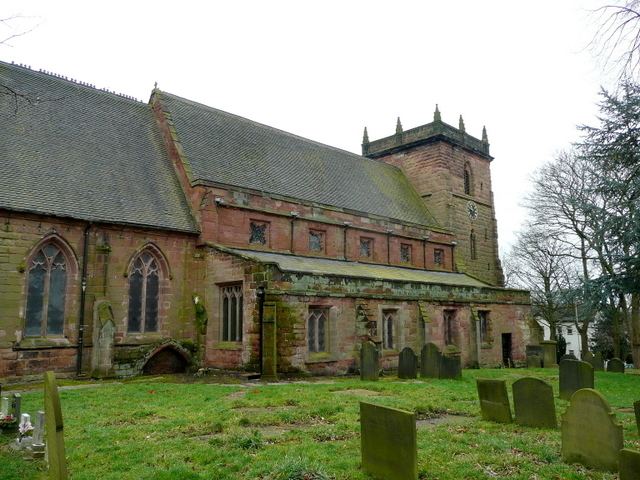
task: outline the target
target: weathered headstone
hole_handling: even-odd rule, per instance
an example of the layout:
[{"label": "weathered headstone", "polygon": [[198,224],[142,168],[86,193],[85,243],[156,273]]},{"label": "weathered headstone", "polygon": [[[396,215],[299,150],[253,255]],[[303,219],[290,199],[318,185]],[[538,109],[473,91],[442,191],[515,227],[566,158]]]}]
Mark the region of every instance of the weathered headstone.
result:
[{"label": "weathered headstone", "polygon": [[540,356],[536,355],[531,355],[527,356],[527,368],[541,368],[542,366],[542,359]]},{"label": "weathered headstone", "polygon": [[54,372],[46,372],[44,385],[45,389],[45,406],[46,436],[47,454],[49,469],[49,478],[53,480],[65,480],[68,478],[65,454],[64,437],[64,430],[61,406],[59,395]]},{"label": "weathered headstone", "polygon": [[427,343],[422,347],[421,354],[421,364],[420,373],[421,377],[430,378],[439,378],[440,366],[441,358],[442,356],[438,347],[433,343]]},{"label": "weathered headstone", "polygon": [[573,394],[570,404],[562,418],[561,426],[562,446],[562,457],[566,463],[579,463],[590,468],[615,472],[618,467],[618,453],[623,447],[623,433],[622,426],[615,421],[615,416],[605,398],[598,391],[591,389],[582,389]]},{"label": "weathered headstone", "polygon": [[624,373],[625,369],[624,363],[618,358],[613,358],[608,362],[607,367],[607,372],[620,373]]},{"label": "weathered headstone", "polygon": [[8,416],[11,412],[9,398],[7,397],[2,397],[0,401],[0,417],[4,418]]},{"label": "weathered headstone", "polygon": [[35,418],[34,427],[32,438],[32,443],[30,447],[31,453],[33,458],[43,458],[45,449],[44,439],[45,431],[45,413],[39,410]]},{"label": "weathered headstone", "polygon": [[629,449],[622,449],[619,453],[619,480],[636,480],[640,479],[640,452]]},{"label": "weathered headstone", "polygon": [[582,353],[581,358],[582,361],[585,361],[591,364],[594,358],[593,354],[589,351],[587,350]]},{"label": "weathered headstone", "polygon": [[640,436],[640,400],[639,400],[635,402],[634,401],[634,406],[635,416],[638,433]]},{"label": "weathered headstone", "polygon": [[515,422],[521,425],[542,428],[557,428],[557,421],[554,400],[553,389],[551,385],[539,379],[531,377],[527,377],[519,379],[512,385],[515,416]]},{"label": "weathered headstone", "polygon": [[462,377],[461,358],[459,352],[454,354],[450,354],[442,355],[440,363],[440,368],[439,379],[459,379]]},{"label": "weathered headstone", "polygon": [[477,379],[477,388],[479,397],[482,416],[484,420],[492,421],[502,423],[512,423],[512,418],[510,406],[505,380],[483,379]]},{"label": "weathered headstone", "polygon": [[405,379],[415,379],[417,376],[417,357],[413,350],[409,347],[405,347],[400,353],[399,355],[398,378]]},{"label": "weathered headstone", "polygon": [[593,366],[595,371],[604,371],[604,361],[602,357],[602,353],[601,352],[597,352],[594,356],[593,362]]},{"label": "weathered headstone", "polygon": [[575,355],[571,354],[564,354],[560,359],[560,361],[565,360],[569,360],[567,359],[573,360],[577,360],[577,358]]},{"label": "weathered headstone", "polygon": [[557,357],[556,348],[557,342],[550,340],[540,342],[544,352],[543,357],[543,368],[550,368],[557,367]]},{"label": "weathered headstone", "polygon": [[17,424],[20,419],[22,412],[21,408],[22,402],[21,394],[19,393],[14,393],[11,402],[11,412]]},{"label": "weathered headstone", "polygon": [[93,316],[94,321],[93,338],[93,344],[91,362],[91,376],[95,378],[107,378],[115,375],[113,364],[113,347],[116,328],[111,305],[108,301],[104,300],[95,301]]},{"label": "weathered headstone", "polygon": [[361,444],[362,469],[376,478],[388,480],[417,480],[417,447],[416,418],[415,413],[408,412],[392,408],[360,402]]},{"label": "weathered headstone", "polygon": [[535,355],[541,358],[542,358],[544,354],[544,350],[542,346],[540,345],[526,345],[525,349],[526,355],[527,357]]},{"label": "weathered headstone", "polygon": [[589,363],[577,360],[569,360],[560,361],[559,376],[559,397],[569,401],[571,397],[576,391],[585,388],[594,388],[594,373],[593,368]]},{"label": "weathered headstone", "polygon": [[361,380],[377,381],[379,377],[379,355],[376,346],[373,342],[368,341],[362,343],[360,355],[360,374]]}]

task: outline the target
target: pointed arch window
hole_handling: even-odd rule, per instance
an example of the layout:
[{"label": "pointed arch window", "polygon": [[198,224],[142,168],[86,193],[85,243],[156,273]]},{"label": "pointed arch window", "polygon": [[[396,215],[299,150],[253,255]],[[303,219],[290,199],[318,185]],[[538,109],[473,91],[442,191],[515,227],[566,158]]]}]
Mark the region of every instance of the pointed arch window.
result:
[{"label": "pointed arch window", "polygon": [[241,342],[243,334],[243,295],[242,284],[238,284],[222,287],[220,291],[222,298],[222,341],[237,342]]},{"label": "pointed arch window", "polygon": [[464,168],[464,174],[463,172],[464,180],[464,193],[468,195],[471,195],[471,171],[469,166],[467,163]]},{"label": "pointed arch window", "polygon": [[64,326],[65,299],[69,262],[61,248],[53,242],[49,242],[41,246],[30,259],[28,269],[25,336],[34,336],[62,335]]},{"label": "pointed arch window", "polygon": [[156,257],[148,251],[143,251],[132,262],[129,274],[129,298],[128,321],[128,332],[158,332],[158,316],[160,277],[161,272]]},{"label": "pointed arch window", "polygon": [[477,258],[476,237],[476,233],[472,230],[470,234],[470,256],[472,260],[476,260]]}]

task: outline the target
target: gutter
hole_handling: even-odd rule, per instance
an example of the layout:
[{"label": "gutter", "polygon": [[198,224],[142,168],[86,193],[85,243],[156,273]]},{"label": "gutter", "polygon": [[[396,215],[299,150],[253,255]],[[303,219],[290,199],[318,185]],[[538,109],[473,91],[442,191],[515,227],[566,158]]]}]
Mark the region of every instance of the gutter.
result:
[{"label": "gutter", "polygon": [[89,234],[92,224],[87,222],[83,236],[83,244],[81,280],[80,313],[78,323],[78,331],[76,369],[76,376],[81,375],[82,369],[82,364],[84,345],[84,335],[85,313],[87,279],[88,248]]}]

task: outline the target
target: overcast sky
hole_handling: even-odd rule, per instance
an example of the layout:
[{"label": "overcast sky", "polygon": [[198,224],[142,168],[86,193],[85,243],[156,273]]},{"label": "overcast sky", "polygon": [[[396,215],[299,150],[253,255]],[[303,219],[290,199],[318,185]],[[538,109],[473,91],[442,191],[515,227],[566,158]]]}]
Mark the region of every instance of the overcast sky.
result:
[{"label": "overcast sky", "polygon": [[[435,103],[439,104],[444,121],[456,126],[462,113],[468,133],[479,137],[485,124],[491,145],[493,183],[501,250],[506,251],[525,214],[519,205],[529,188],[532,171],[578,138],[575,125],[594,122],[600,85],[610,85],[609,74],[588,47],[599,22],[591,11],[605,2],[589,1],[404,1],[230,1],[218,2],[112,1],[108,2],[20,0],[0,6],[0,19],[15,14],[34,17],[10,24],[18,30],[35,26],[33,30],[0,48],[0,59],[30,65],[133,96],[146,102],[156,80],[160,89],[312,139],[360,154],[363,126],[367,126],[371,140],[393,134],[398,115],[405,130],[432,121]],[[0,24],[0,40],[13,32],[8,26]]]}]

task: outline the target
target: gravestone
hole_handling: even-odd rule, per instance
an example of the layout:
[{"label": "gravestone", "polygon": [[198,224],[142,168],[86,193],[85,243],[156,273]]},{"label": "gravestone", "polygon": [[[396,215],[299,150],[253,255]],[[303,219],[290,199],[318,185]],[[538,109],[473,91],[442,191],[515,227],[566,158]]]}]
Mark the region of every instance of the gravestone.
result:
[{"label": "gravestone", "polygon": [[7,397],[1,397],[0,404],[0,416],[3,418],[7,417],[11,412],[9,398]]},{"label": "gravestone", "polygon": [[571,354],[564,354],[560,359],[560,361],[569,359],[572,360],[577,360],[577,358],[575,355]]},{"label": "gravestone", "polygon": [[557,423],[553,391],[552,386],[545,382],[539,379],[531,377],[527,377],[519,379],[512,385],[515,416],[515,422],[520,425],[542,428],[557,428]]},{"label": "gravestone", "polygon": [[582,353],[581,360],[584,361],[585,361],[593,365],[593,363],[592,363],[594,358],[593,354],[589,351],[587,350]]},{"label": "gravestone", "polygon": [[417,376],[417,357],[413,350],[409,347],[405,347],[400,353],[399,355],[398,378],[403,379],[415,379]]},{"label": "gravestone", "polygon": [[44,436],[45,434],[45,413],[42,411],[38,411],[34,423],[34,428],[32,438],[32,443],[30,447],[31,454],[33,458],[44,458],[45,452]]},{"label": "gravestone", "polygon": [[640,479],[640,452],[629,449],[622,449],[619,453],[619,480],[636,480]]},{"label": "gravestone", "polygon": [[640,436],[640,400],[635,402],[634,401],[634,406],[635,416],[638,433]]},{"label": "gravestone", "polygon": [[550,368],[557,367],[557,357],[556,348],[557,342],[550,340],[540,342],[543,349],[543,368]]},{"label": "gravestone", "polygon": [[542,346],[540,345],[526,345],[525,349],[526,353],[526,357],[527,357],[535,355],[541,358],[542,358],[544,354],[544,350]]},{"label": "gravestone", "polygon": [[594,375],[593,368],[589,363],[577,360],[564,360],[560,362],[559,377],[559,397],[569,401],[574,392],[584,388],[594,388]]},{"label": "gravestone", "polygon": [[415,413],[408,412],[392,408],[360,402],[361,446],[362,466],[363,470],[377,478],[388,480],[417,480],[417,447],[416,418]]},{"label": "gravestone", "polygon": [[624,373],[625,369],[624,363],[618,358],[613,358],[608,362],[607,367],[607,372],[620,373]]},{"label": "gravestone", "polygon": [[440,362],[440,366],[439,379],[459,379],[462,377],[461,358],[460,353],[454,353],[450,354],[442,355]]},{"label": "gravestone", "polygon": [[527,368],[541,368],[542,366],[542,359],[540,356],[536,355],[531,355],[527,356]]},{"label": "gravestone", "polygon": [[16,421],[16,426],[19,421],[21,416],[22,411],[21,410],[21,401],[22,403],[21,394],[19,393],[14,393],[11,402],[11,412],[13,416]]},{"label": "gravestone", "polygon": [[566,463],[579,463],[590,468],[615,472],[618,467],[618,453],[623,447],[623,433],[622,426],[615,421],[615,416],[605,398],[598,391],[591,389],[582,389],[573,394],[570,404],[562,418],[561,427],[562,447],[561,454]]},{"label": "gravestone", "polygon": [[593,365],[595,371],[604,371],[604,361],[602,357],[602,353],[601,352],[597,352],[594,356]]},{"label": "gravestone", "polygon": [[46,446],[49,469],[49,478],[52,480],[65,480],[68,478],[65,454],[64,437],[64,430],[61,406],[59,395],[54,372],[49,371],[45,373],[45,384],[44,382],[45,394]]},{"label": "gravestone", "polygon": [[379,377],[379,354],[375,344],[372,342],[368,341],[362,343],[360,355],[360,374],[361,380],[377,381]]},{"label": "gravestone", "polygon": [[93,339],[93,345],[91,361],[91,376],[95,378],[106,378],[114,376],[113,357],[113,349],[115,330],[114,318],[111,305],[108,301],[102,300],[94,303],[93,316],[94,320]]},{"label": "gravestone", "polygon": [[505,380],[483,379],[477,379],[477,388],[479,397],[482,416],[484,420],[492,421],[502,423],[512,423],[512,418]]},{"label": "gravestone", "polygon": [[442,356],[438,347],[433,343],[427,343],[422,347],[421,354],[421,364],[420,373],[421,377],[430,378],[439,378],[440,366]]}]

